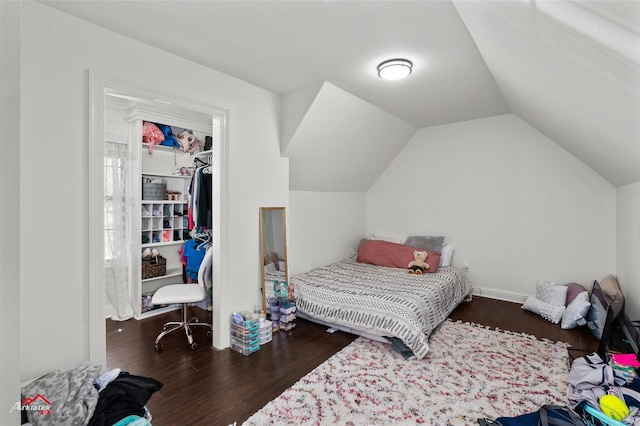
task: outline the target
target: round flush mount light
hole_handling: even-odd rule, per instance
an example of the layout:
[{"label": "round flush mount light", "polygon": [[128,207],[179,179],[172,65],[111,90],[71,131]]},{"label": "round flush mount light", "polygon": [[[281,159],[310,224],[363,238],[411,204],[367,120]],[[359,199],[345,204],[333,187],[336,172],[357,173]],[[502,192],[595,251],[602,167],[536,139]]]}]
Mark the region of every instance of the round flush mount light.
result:
[{"label": "round flush mount light", "polygon": [[386,80],[397,80],[405,78],[409,76],[412,71],[413,63],[406,59],[390,59],[392,60],[387,60],[379,64],[377,68],[379,77]]}]

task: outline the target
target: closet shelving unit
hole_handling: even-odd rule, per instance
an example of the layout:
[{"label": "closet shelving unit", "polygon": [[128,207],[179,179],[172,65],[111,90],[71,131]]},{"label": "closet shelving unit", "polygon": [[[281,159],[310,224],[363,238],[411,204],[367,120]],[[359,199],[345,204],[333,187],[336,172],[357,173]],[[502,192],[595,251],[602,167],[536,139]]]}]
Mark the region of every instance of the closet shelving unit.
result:
[{"label": "closet shelving unit", "polygon": [[[167,190],[180,192],[179,200],[158,200],[141,198],[141,231],[140,240],[142,249],[182,244],[188,237],[187,201],[186,197],[191,176],[173,175],[158,173],[149,174],[142,171],[142,179],[164,179],[167,183]],[[154,280],[172,276],[181,276],[182,270],[180,264],[167,268],[167,274],[161,277],[150,278],[146,280]]]},{"label": "closet shelving unit", "polygon": [[[134,303],[134,315],[138,320],[180,308],[179,305],[149,309],[151,297],[156,290],[165,285],[183,283],[183,266],[180,260],[180,249],[188,237],[187,197],[194,165],[194,158],[211,157],[213,151],[202,151],[192,154],[178,149],[157,144],[150,155],[148,144],[142,143],[142,126],[144,121],[166,124],[174,128],[191,130],[204,146],[206,136],[212,136],[215,144],[217,134],[211,117],[201,113],[179,109],[169,105],[132,103],[125,113],[125,120],[129,125],[129,148],[132,161],[131,195],[131,255],[132,263],[130,268],[132,277],[131,298]],[[142,178],[165,179],[168,191],[181,192],[177,200],[155,200],[143,199]],[[166,274],[157,277],[142,279],[142,253],[146,248],[157,251],[167,260]],[[187,168],[191,175],[183,175],[178,171],[182,168]]]}]

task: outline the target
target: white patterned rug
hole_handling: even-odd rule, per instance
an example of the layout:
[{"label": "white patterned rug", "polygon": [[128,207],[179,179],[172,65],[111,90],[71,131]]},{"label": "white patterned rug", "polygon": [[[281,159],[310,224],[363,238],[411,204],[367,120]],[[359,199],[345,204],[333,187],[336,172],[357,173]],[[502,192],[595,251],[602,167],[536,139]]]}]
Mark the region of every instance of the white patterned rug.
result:
[{"label": "white patterned rug", "polygon": [[244,425],[324,425],[329,424],[352,425],[422,424],[439,425],[475,425],[478,418],[495,418],[501,416],[513,416],[534,411],[546,404],[565,405],[568,369],[566,344],[537,340],[534,336],[494,330],[479,325],[446,320],[430,337],[430,351],[423,360],[405,360],[388,345],[360,337],[311,372],[248,419]]}]

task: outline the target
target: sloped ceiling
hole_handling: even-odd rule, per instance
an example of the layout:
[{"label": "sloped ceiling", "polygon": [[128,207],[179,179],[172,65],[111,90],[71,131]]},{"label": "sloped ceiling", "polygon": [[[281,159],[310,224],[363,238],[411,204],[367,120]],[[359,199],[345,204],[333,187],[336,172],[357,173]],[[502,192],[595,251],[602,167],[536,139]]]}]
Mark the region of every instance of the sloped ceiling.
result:
[{"label": "sloped ceiling", "polygon": [[640,181],[640,2],[554,2],[550,1],[526,2],[455,1],[455,5],[496,81],[511,111],[581,160],[614,185]]},{"label": "sloped ceiling", "polygon": [[[639,53],[640,2],[502,1],[284,1],[40,1],[47,5],[284,96],[282,153],[290,156],[292,189],[347,191],[341,182],[319,184],[326,179],[319,161],[362,149],[368,125],[342,128],[347,120],[336,120],[337,113],[350,114],[330,99],[349,99],[357,107],[359,122],[374,119],[363,111],[381,110],[393,126],[421,128],[513,112],[576,156],[616,186],[640,180],[640,90]],[[375,141],[379,152],[367,165],[334,161],[332,171],[343,177],[342,182],[356,182],[358,175],[369,176],[355,190],[366,190],[382,167],[406,141],[404,135]],[[394,57],[407,57],[415,63],[414,73],[406,80],[385,83],[376,76],[375,67],[380,61]],[[340,140],[340,144],[320,143],[325,140]],[[324,122],[325,114],[333,123]]]},{"label": "sloped ceiling", "polygon": [[[295,93],[284,97],[285,111],[305,111],[304,116],[292,123],[288,123],[293,113],[285,116],[285,128],[295,129],[283,150],[283,155],[290,157],[290,190],[361,192],[366,191],[370,187],[416,132],[416,127],[373,105],[329,83],[325,82],[318,90],[308,108],[295,108],[291,104],[300,105],[299,98]],[[305,98],[308,94],[308,90],[304,90]]]}]

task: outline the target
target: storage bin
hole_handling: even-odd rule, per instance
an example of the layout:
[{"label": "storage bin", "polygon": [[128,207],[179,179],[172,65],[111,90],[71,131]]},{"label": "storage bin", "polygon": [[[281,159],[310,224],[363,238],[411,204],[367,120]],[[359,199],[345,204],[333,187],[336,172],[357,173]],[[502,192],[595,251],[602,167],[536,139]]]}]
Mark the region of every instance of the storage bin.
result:
[{"label": "storage bin", "polygon": [[272,333],[268,333],[270,334],[261,335],[259,339],[259,344],[262,345],[263,345],[272,341],[272,337],[273,337]]},{"label": "storage bin", "polygon": [[259,335],[259,341],[260,345],[266,344],[272,340],[273,333],[272,326],[272,322],[267,320],[260,322]]},{"label": "storage bin", "polygon": [[232,318],[230,325],[231,330],[234,330],[240,333],[245,334],[253,332],[259,330],[259,324],[258,320],[244,321],[240,323],[235,323]]},{"label": "storage bin", "polygon": [[284,331],[288,331],[294,328],[295,328],[296,324],[295,321],[290,321],[292,322],[283,323],[285,322],[280,322],[279,326],[280,330]]},{"label": "storage bin", "polygon": [[156,178],[142,177],[142,200],[163,200],[167,199],[167,186],[166,179],[162,178]]},{"label": "storage bin", "polygon": [[606,415],[602,412],[588,403],[584,408],[583,419],[588,426],[624,426],[628,424],[614,419]]},{"label": "storage bin", "polygon": [[240,330],[232,327],[230,334],[231,337],[243,343],[247,343],[252,341],[258,339],[260,334],[258,330],[256,330],[249,332],[245,330]]},{"label": "storage bin", "polygon": [[260,329],[259,320],[238,321],[232,314],[230,321],[230,345],[232,349],[246,356],[256,351],[260,348],[260,341],[259,337]]},{"label": "storage bin", "polygon": [[254,346],[259,343],[259,336],[256,332],[256,334],[251,336],[252,337],[246,336],[243,338],[239,338],[232,336],[230,341],[234,344],[239,347],[245,348],[249,348]]},{"label": "storage bin", "polygon": [[251,346],[247,346],[239,345],[236,343],[235,344],[232,340],[231,345],[231,349],[236,351],[246,356],[250,355],[250,354],[255,352],[260,349],[260,345],[259,343],[255,343],[255,344]]}]

